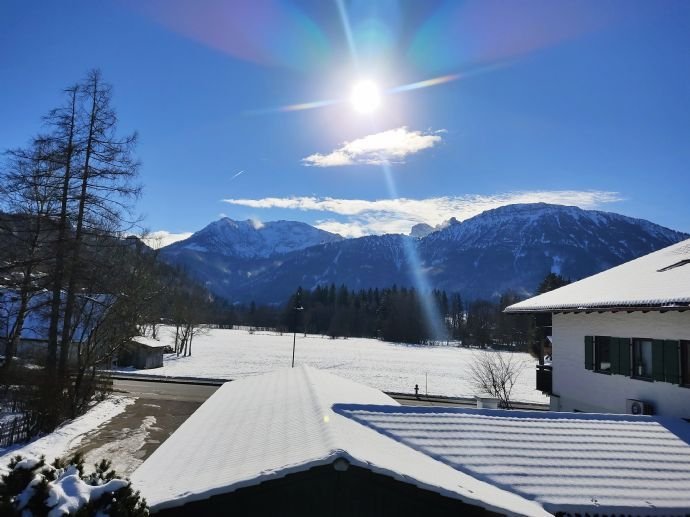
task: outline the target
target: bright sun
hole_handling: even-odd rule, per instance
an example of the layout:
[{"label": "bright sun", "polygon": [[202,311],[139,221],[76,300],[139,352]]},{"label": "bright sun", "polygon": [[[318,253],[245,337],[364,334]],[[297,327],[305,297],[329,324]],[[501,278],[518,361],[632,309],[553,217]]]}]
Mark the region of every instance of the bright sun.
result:
[{"label": "bright sun", "polygon": [[356,83],[353,86],[350,98],[350,102],[356,111],[363,114],[367,114],[372,112],[378,108],[381,102],[381,96],[379,88],[377,84],[370,80],[361,80]]}]

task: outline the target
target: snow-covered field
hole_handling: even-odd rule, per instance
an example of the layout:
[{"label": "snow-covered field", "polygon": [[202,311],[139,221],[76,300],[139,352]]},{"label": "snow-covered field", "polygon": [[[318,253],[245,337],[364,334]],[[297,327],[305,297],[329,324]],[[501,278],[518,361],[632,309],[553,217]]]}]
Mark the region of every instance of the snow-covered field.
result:
[{"label": "snow-covered field", "polygon": [[[353,338],[332,340],[326,337],[297,334],[295,364],[306,364],[385,391],[412,393],[416,383],[420,386],[420,394],[451,396],[468,397],[476,394],[469,382],[469,365],[477,351],[449,346],[417,346],[389,343],[371,339]],[[232,379],[259,374],[291,365],[293,335],[262,332],[251,334],[247,331],[214,329],[203,335],[195,336],[193,343],[193,356],[184,358],[166,354],[163,368],[144,370],[125,369],[129,373],[148,375]],[[548,398],[535,390],[535,360],[525,353],[515,354],[524,360],[525,366],[514,389],[513,400],[547,403]],[[174,337],[173,329],[163,328],[160,334],[162,343],[172,344]]]}]

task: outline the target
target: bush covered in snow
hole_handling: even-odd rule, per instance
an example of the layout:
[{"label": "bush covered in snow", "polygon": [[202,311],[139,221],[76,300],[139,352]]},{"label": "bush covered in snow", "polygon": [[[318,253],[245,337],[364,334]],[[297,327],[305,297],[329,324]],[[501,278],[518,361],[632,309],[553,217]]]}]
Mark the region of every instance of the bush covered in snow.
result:
[{"label": "bush covered in snow", "polygon": [[84,473],[84,460],[77,454],[69,461],[55,460],[51,466],[47,464],[44,457],[36,458],[16,456],[11,460],[8,471],[0,478],[0,515],[59,517],[65,515],[87,516],[96,515],[109,515],[114,517],[137,516],[148,516],[148,510],[145,500],[141,499],[138,492],[133,491],[129,481],[117,478],[117,474],[110,468],[110,462],[105,460],[95,466],[95,471],[88,475]]}]

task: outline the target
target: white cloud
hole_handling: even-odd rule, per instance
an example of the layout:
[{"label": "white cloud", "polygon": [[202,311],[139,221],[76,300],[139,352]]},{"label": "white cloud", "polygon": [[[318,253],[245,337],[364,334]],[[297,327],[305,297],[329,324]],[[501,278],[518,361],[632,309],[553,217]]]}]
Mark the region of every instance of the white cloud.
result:
[{"label": "white cloud", "polygon": [[443,130],[425,133],[421,131],[410,131],[405,127],[401,127],[366,136],[343,144],[342,146],[327,154],[315,153],[301,160],[306,166],[328,167],[363,164],[374,165],[379,165],[387,163],[404,163],[405,158],[409,155],[434,146],[442,140],[440,135]]},{"label": "white cloud", "polygon": [[366,217],[350,217],[347,221],[343,222],[332,219],[320,220],[313,225],[318,228],[332,233],[336,233],[344,237],[360,237],[368,235],[393,234],[408,234],[411,227],[418,222],[405,219],[397,219],[393,217],[379,216],[368,216]]},{"label": "white cloud", "polygon": [[316,227],[346,236],[354,237],[372,234],[395,233],[408,233],[412,225],[423,222],[435,226],[453,217],[459,220],[467,219],[487,210],[510,204],[541,202],[555,204],[572,205],[587,209],[596,208],[604,204],[621,201],[621,197],[617,192],[595,191],[526,191],[492,195],[484,195],[449,196],[421,199],[400,198],[374,200],[309,197],[270,198],[252,199],[225,199],[224,202],[234,205],[267,209],[274,208],[324,212],[341,216],[344,220],[332,218],[317,221]]},{"label": "white cloud", "polygon": [[191,236],[192,232],[173,233],[163,230],[150,232],[142,239],[148,246],[154,249],[158,249],[178,241],[183,240]]}]

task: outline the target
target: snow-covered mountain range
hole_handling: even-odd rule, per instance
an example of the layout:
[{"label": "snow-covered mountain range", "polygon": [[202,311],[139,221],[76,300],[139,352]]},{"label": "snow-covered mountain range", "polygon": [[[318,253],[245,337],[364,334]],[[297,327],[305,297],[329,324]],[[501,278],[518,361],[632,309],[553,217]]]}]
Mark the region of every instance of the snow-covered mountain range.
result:
[{"label": "snow-covered mountain range", "polygon": [[556,272],[572,279],[582,278],[685,239],[688,235],[649,222],[612,213],[542,203],[504,206],[460,222],[454,218],[435,228],[417,224],[410,236],[386,235],[347,239],[299,222],[279,221],[260,224],[250,221],[235,221],[225,218],[210,224],[187,239],[162,249],[164,260],[183,267],[216,294],[231,301],[270,303],[282,303],[299,286],[309,289],[320,284],[344,284],[351,288],[387,287],[393,284],[414,286],[414,267],[422,271],[431,287],[460,292],[466,298],[493,297],[509,289],[530,295],[548,272]]},{"label": "snow-covered mountain range", "polygon": [[262,223],[250,220],[238,221],[225,217],[208,225],[185,240],[174,243],[166,248],[168,253],[175,253],[187,250],[205,253],[211,253],[240,258],[265,258],[277,254],[283,254],[320,244],[343,240],[341,236],[315,228],[305,223],[285,220]]}]

